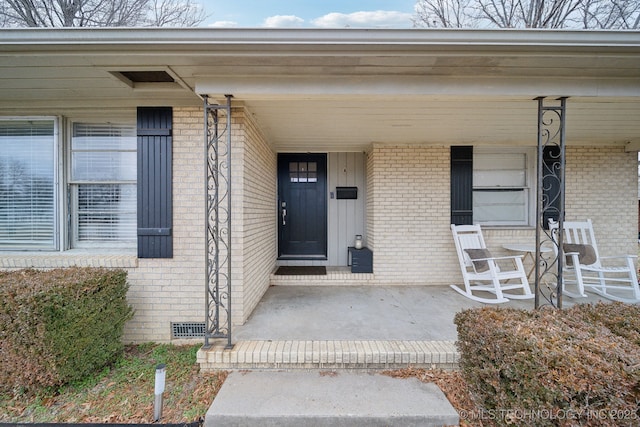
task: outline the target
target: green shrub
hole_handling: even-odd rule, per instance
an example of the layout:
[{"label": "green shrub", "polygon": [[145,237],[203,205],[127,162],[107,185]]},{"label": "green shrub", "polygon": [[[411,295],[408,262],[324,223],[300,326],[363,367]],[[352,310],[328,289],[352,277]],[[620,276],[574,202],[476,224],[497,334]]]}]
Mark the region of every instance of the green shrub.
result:
[{"label": "green shrub", "polygon": [[640,307],[618,303],[610,304],[599,303],[595,305],[579,305],[566,310],[549,310],[529,311],[512,309],[490,308],[467,310],[457,314],[455,320],[458,332],[458,347],[461,354],[460,367],[482,412],[477,416],[492,420],[498,425],[544,426],[549,425],[580,425],[595,426],[640,425]]},{"label": "green shrub", "polygon": [[125,271],[89,268],[67,268],[48,271],[24,270],[0,273],[0,390],[5,392],[57,386],[83,379],[115,361],[123,352],[122,334],[125,322],[131,318],[132,310],[125,299],[128,288]]}]

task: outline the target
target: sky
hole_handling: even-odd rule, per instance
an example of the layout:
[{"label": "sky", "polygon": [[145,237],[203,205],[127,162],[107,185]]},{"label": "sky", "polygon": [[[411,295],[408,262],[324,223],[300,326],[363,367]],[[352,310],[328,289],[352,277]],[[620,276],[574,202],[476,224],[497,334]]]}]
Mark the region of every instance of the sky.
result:
[{"label": "sky", "polygon": [[202,25],[210,27],[253,28],[264,27],[289,28],[413,28],[411,19],[416,0],[253,0],[195,0],[204,6],[209,17]]}]

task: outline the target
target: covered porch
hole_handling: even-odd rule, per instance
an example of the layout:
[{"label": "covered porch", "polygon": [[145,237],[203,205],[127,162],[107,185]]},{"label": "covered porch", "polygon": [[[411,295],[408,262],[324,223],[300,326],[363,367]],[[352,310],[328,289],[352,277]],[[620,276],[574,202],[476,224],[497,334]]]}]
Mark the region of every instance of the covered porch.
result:
[{"label": "covered porch", "polygon": [[[291,286],[270,286],[246,323],[233,329],[234,347],[227,350],[225,340],[215,341],[210,349],[199,351],[198,361],[203,371],[222,369],[387,369],[409,366],[448,369],[456,368],[459,356],[455,344],[457,334],[454,322],[455,314],[463,310],[490,306],[466,298],[454,292],[447,286],[368,286],[349,284],[348,280],[337,286],[307,286],[303,281]],[[512,300],[499,307],[534,310],[534,300]],[[565,298],[565,308],[580,303],[593,303],[604,299],[590,294],[588,298],[575,299]]]},{"label": "covered porch", "polygon": [[[235,293],[239,308],[221,305],[236,326],[245,323],[270,285],[266,279],[278,266],[292,262],[342,266],[354,235],[361,234],[374,255],[372,276],[367,285],[428,285],[429,289],[459,280],[449,228],[455,212],[461,210],[453,190],[461,191],[468,200],[482,193],[489,201],[467,215],[487,226],[487,237],[496,248],[508,243],[534,243],[537,224],[535,169],[539,98],[555,104],[559,98],[570,101],[562,132],[567,134],[567,174],[572,178],[566,212],[577,218],[596,217],[601,231],[609,236],[609,250],[628,245],[626,240],[635,224],[636,172],[629,167],[636,148],[637,125],[629,121],[631,112],[638,109],[636,79],[629,74],[634,59],[627,55],[627,45],[614,47],[587,34],[565,32],[536,34],[543,39],[535,40],[526,32],[507,42],[501,34],[478,33],[479,38],[471,44],[457,38],[460,33],[423,33],[413,40],[409,34],[361,34],[336,32],[319,41],[313,35],[295,48],[285,40],[273,40],[268,64],[256,65],[253,58],[239,53],[227,66],[216,64],[195,78],[195,91],[206,96],[206,104],[226,105],[231,124],[226,141],[237,161],[231,160],[230,183],[241,200],[231,217],[230,234],[237,236],[231,260],[241,274],[234,274],[231,265],[222,295]],[[328,186],[321,191],[328,202],[328,250],[315,261],[281,258],[281,227],[294,217],[280,195],[280,155],[326,153],[328,160]],[[359,206],[354,227],[338,228],[342,221],[334,205],[333,191],[345,183],[331,177],[351,177],[339,157],[357,153]],[[472,147],[473,161],[478,167],[469,173],[491,175],[500,163],[501,177],[471,186],[459,184],[452,147]],[[504,221],[496,208],[483,219],[481,209],[508,205],[513,202],[519,211]],[[609,221],[609,207],[617,203],[623,216],[633,211],[633,220],[621,216],[616,225]],[[617,194],[600,178],[616,174]],[[615,67],[601,59],[602,51],[619,61]],[[253,196],[265,191],[272,206]],[[234,123],[245,137],[234,140]],[[260,211],[260,228],[253,228],[254,215],[256,222]],[[588,199],[600,201],[589,206],[583,202]],[[243,72],[229,74],[231,67]],[[286,178],[293,170],[285,167]],[[505,201],[504,195],[518,199]]]}]

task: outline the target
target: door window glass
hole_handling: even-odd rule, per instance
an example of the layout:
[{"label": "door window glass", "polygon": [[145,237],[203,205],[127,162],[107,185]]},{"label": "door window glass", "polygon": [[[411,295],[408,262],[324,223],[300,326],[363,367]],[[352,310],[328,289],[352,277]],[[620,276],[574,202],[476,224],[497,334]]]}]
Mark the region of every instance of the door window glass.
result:
[{"label": "door window glass", "polygon": [[318,178],[317,163],[315,162],[289,162],[289,171],[290,181],[293,183],[313,183],[317,182]]}]

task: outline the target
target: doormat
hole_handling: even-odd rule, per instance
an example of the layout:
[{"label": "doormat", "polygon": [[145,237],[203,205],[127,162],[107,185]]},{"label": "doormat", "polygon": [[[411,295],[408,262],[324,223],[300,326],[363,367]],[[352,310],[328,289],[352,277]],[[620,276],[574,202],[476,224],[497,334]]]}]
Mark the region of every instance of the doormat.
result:
[{"label": "doormat", "polygon": [[326,275],[326,266],[280,266],[275,273],[275,275]]}]

